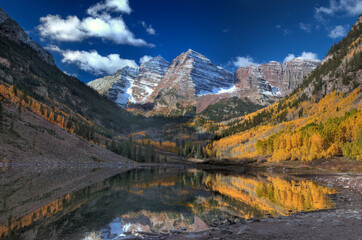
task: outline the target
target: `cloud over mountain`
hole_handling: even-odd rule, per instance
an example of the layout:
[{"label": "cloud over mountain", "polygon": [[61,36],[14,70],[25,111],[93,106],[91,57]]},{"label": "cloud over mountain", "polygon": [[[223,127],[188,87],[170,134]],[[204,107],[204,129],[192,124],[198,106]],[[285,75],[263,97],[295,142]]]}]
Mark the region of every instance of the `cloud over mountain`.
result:
[{"label": "cloud over mountain", "polygon": [[39,30],[41,37],[57,41],[72,42],[82,41],[85,39],[94,37],[112,41],[117,44],[126,44],[134,46],[146,46],[153,47],[154,45],[146,42],[145,40],[137,38],[135,36],[129,29],[125,23],[121,15],[117,17],[113,17],[110,13],[112,12],[131,13],[131,9],[127,0],[106,0],[108,1],[98,3],[87,10],[89,16],[81,19],[76,16],[70,16],[63,18],[59,15],[49,15],[40,18],[41,24],[36,28]]},{"label": "cloud over mountain", "polygon": [[[303,51],[301,55],[297,56],[298,57],[300,58],[314,60],[319,60],[318,57],[318,55],[316,53],[308,52]],[[297,57],[294,54],[291,53],[287,55],[284,60],[286,62],[288,62],[293,59]]]},{"label": "cloud over mountain", "polygon": [[339,25],[337,26],[330,31],[328,35],[329,37],[334,39],[336,38],[343,37],[347,35],[347,31],[346,27]]}]

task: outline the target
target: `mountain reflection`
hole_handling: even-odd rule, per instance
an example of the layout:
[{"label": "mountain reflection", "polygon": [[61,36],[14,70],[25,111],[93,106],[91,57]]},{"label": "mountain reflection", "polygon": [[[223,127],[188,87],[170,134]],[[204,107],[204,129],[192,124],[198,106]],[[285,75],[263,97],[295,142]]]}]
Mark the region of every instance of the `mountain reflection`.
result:
[{"label": "mountain reflection", "polygon": [[[67,190],[51,189],[35,197],[30,193],[40,190],[36,187],[13,190],[13,182],[4,182],[5,177],[1,178],[1,213],[0,237],[12,239],[12,238],[45,239],[67,237],[82,239],[114,239],[139,232],[156,232],[183,229],[190,231],[206,230],[215,218],[223,217],[258,218],[287,215],[294,212],[311,211],[333,207],[333,203],[328,195],[335,193],[335,189],[330,189],[326,187],[302,178],[292,178],[287,175],[261,172],[252,175],[248,174],[160,168],[136,169],[117,174],[84,187],[69,192],[52,200],[52,196]],[[8,197],[18,200],[16,205],[8,206]],[[51,181],[57,181],[54,177]]]}]

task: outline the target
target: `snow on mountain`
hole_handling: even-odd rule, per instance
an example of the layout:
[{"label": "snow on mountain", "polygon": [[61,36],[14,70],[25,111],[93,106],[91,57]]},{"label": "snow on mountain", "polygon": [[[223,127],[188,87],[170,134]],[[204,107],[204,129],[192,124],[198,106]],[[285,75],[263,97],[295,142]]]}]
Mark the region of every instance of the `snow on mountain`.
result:
[{"label": "snow on mountain", "polygon": [[130,103],[143,103],[158,85],[170,65],[166,60],[159,56],[144,63],[138,68],[126,67],[116,72],[112,75],[97,79],[86,84],[97,91],[102,95],[105,95],[111,100],[115,102],[122,107],[126,107]]},{"label": "snow on mountain", "polygon": [[200,94],[205,94],[214,93],[216,89],[225,89],[233,87],[233,78],[232,74],[221,67],[217,66],[204,56],[192,50],[188,50],[187,52],[183,53],[174,60],[164,77],[155,91],[151,96],[151,100],[160,94],[172,91],[178,96],[180,100],[191,100]]},{"label": "snow on mountain", "polygon": [[156,88],[163,77],[166,73],[170,65],[170,63],[160,56],[153,58],[149,61],[144,63],[140,66],[139,74],[132,87],[132,94],[131,103],[144,103],[147,99],[153,92]]},{"label": "snow on mountain", "polygon": [[[234,76],[223,68],[214,64],[205,56],[190,49],[173,60],[171,64],[159,56],[144,63],[138,68],[124,68],[111,75],[93,81],[87,84],[101,94],[108,97],[122,107],[140,104],[150,104],[154,107],[150,111],[150,115],[162,113],[167,115],[173,112],[171,115],[177,114],[186,115],[196,107],[200,105],[204,107],[215,102],[215,99],[229,98],[235,96],[242,98],[246,97],[258,104],[269,104],[279,97],[287,95],[299,86],[307,75],[320,64],[321,61],[302,58],[296,58],[282,64],[273,60],[267,64],[253,65],[239,68]],[[197,103],[203,101],[201,105]]]},{"label": "snow on mountain", "polygon": [[235,74],[235,85],[241,90],[253,90],[268,96],[285,96],[290,93],[299,86],[303,81],[321,62],[320,60],[309,59],[298,57],[282,64],[278,62],[273,61],[266,64],[261,64],[257,66],[251,65],[248,67],[240,67]]}]

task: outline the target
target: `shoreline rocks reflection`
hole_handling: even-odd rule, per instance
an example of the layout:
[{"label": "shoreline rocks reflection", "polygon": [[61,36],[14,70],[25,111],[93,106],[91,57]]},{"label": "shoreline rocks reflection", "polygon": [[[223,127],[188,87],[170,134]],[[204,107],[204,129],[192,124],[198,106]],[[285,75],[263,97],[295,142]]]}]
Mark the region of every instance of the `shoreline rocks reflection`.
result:
[{"label": "shoreline rocks reflection", "polygon": [[[202,231],[207,229],[219,219],[232,222],[227,219],[255,219],[284,216],[298,212],[333,208],[334,204],[329,195],[336,193],[336,190],[320,185],[307,179],[291,177],[286,174],[277,174],[270,172],[259,172],[255,174],[222,172],[191,169],[186,170],[167,168],[154,168],[150,169],[135,169],[124,172],[75,190],[52,200],[50,196],[43,205],[17,217],[12,214],[27,205],[36,205],[42,201],[34,197],[20,200],[18,206],[14,206],[9,210],[4,199],[0,210],[7,218],[2,217],[0,224],[0,237],[7,238],[50,239],[54,238],[71,237],[77,239],[119,239],[129,234],[134,235],[145,232],[152,233],[175,231]],[[11,183],[1,183],[1,199],[8,197]],[[26,191],[35,191],[33,186]],[[17,195],[15,190],[11,195]]]}]

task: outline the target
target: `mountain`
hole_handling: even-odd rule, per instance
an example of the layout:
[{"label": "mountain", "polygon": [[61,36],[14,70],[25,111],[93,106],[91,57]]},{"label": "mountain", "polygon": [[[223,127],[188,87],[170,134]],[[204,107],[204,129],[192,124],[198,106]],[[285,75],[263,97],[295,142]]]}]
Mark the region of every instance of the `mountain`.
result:
[{"label": "mountain", "polygon": [[[311,72],[301,85],[296,77],[304,74],[298,62],[289,62],[280,68],[278,64],[272,62],[273,68],[272,75],[278,76],[277,81],[282,82],[280,90],[290,91],[289,86],[299,86],[290,94],[271,105],[248,115],[235,118],[225,123],[221,123],[212,128],[216,133],[214,140],[206,149],[210,157],[240,159],[257,159],[276,162],[291,160],[299,160],[303,162],[310,162],[317,159],[342,156],[357,159],[362,159],[362,31],[362,16],[361,14],[346,37],[332,47],[320,65]],[[271,83],[270,85],[277,86],[271,79],[262,75],[264,66],[259,66],[256,71]],[[282,77],[278,74],[284,67],[292,69],[289,71],[282,70]],[[203,130],[210,128],[210,122],[206,123]],[[292,73],[293,69],[297,69],[298,74]],[[255,72],[255,67],[248,68]],[[257,90],[258,85],[251,85]],[[201,122],[196,117],[194,122]],[[250,86],[245,80],[246,87]],[[314,62],[310,63],[314,66]]]},{"label": "mountain", "polygon": [[141,104],[146,102],[146,100],[156,88],[168,69],[170,64],[165,59],[160,56],[158,56],[144,63],[138,68],[125,67],[111,75],[91,81],[87,85],[97,91],[102,95],[106,96],[111,100],[115,102],[121,107],[125,107],[129,104]]},{"label": "mountain", "polygon": [[116,72],[113,75],[104,77],[90,82],[87,85],[91,87],[97,91],[102,95],[106,96],[112,101],[116,103],[120,106],[125,107],[130,99],[132,94],[131,90],[136,78],[139,74],[139,69],[130,67],[127,66]]},{"label": "mountain", "polygon": [[289,94],[299,86],[301,85],[303,81],[322,61],[298,57],[281,64],[278,62],[272,61],[266,64],[261,64],[257,66],[251,65],[248,67],[240,67],[235,74],[235,86],[239,89],[243,91],[253,90],[266,95],[283,97]]},{"label": "mountain", "polygon": [[[2,28],[0,36],[0,85],[0,143],[1,147],[0,160],[27,163],[38,157],[42,163],[63,162],[68,158],[71,162],[76,163],[81,161],[94,162],[107,162],[111,159],[116,159],[123,162],[122,157],[117,158],[104,147],[123,155],[130,152],[126,147],[121,136],[127,136],[133,131],[141,131],[148,128],[158,128],[167,124],[168,120],[157,118],[147,119],[143,117],[134,115],[124,110],[79,80],[64,73],[51,61],[52,57],[41,46],[30,39],[19,25],[8,16],[5,12],[1,10]],[[62,152],[67,154],[57,157]],[[131,143],[126,145],[131,148]]]},{"label": "mountain", "polygon": [[[190,49],[179,56],[170,64],[160,56],[152,59],[148,62],[142,64],[138,70],[127,68],[122,69],[111,75],[93,81],[87,84],[100,93],[115,102],[122,107],[127,107],[129,111],[135,107],[143,108],[143,114],[148,116],[157,115],[172,116],[193,115],[201,113],[209,106],[214,104],[223,99],[238,98],[250,107],[240,109],[245,104],[231,104],[239,109],[229,116],[234,116],[237,112],[248,113],[250,109],[258,109],[262,105],[266,106],[285,96],[301,85],[305,77],[320,64],[320,61],[301,58],[296,58],[282,64],[274,61],[256,66],[242,67],[233,75],[221,67],[217,66],[210,60],[201,54]],[[226,101],[211,108],[217,111],[217,107],[225,106]],[[234,111],[228,107],[219,111]],[[232,99],[230,103],[236,102]]]},{"label": "mountain", "polygon": [[232,74],[222,68],[217,66],[204,56],[190,49],[187,52],[183,53],[174,60],[166,73],[159,86],[150,97],[159,95],[161,91],[166,93],[174,89],[180,95],[190,99],[193,99],[196,95],[213,93],[222,88],[230,88],[233,84]]},{"label": "mountain", "polygon": [[18,24],[18,23],[11,19],[11,18],[0,6],[0,35],[8,38],[18,43],[26,44],[36,51],[40,58],[47,62],[48,64],[55,65],[54,59],[53,58],[51,54],[45,50],[36,42],[29,37],[25,32]]},{"label": "mountain", "polygon": [[162,80],[147,101],[155,104],[152,113],[162,113],[169,116],[194,115],[198,96],[217,92],[224,88],[231,88],[233,85],[233,75],[221,67],[215,65],[206,57],[192,50],[189,50],[182,54],[172,61],[171,65]]},{"label": "mountain", "polygon": [[170,63],[160,56],[158,56],[140,65],[139,74],[132,88],[132,98],[131,103],[145,103],[150,95],[152,94],[159,84],[166,73],[170,66]]},{"label": "mountain", "polygon": [[320,66],[309,76],[308,80],[303,83],[302,88],[302,93],[309,97],[315,96],[318,99],[320,99],[336,90],[338,92],[348,93],[362,84],[362,56],[361,52],[362,48],[361,36],[362,28],[361,30],[362,14],[361,14],[356,22],[352,27],[346,38],[332,46]]}]

